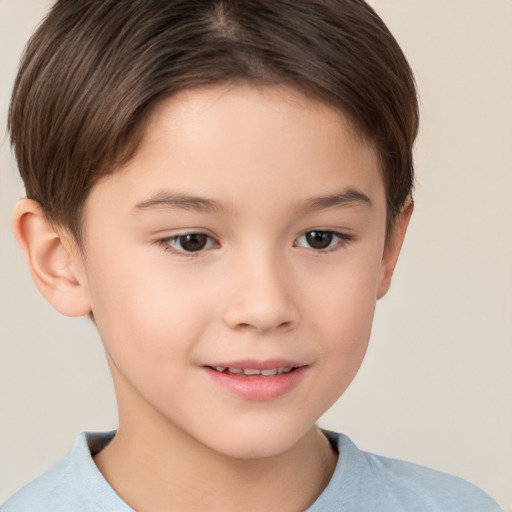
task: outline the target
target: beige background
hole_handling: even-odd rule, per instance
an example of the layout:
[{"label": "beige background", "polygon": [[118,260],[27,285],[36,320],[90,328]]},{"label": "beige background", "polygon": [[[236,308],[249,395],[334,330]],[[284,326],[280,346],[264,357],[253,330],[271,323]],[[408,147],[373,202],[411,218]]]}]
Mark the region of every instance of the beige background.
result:
[{"label": "beige background", "polygon": [[[416,152],[417,172],[416,210],[391,293],[379,304],[369,354],[357,379],[342,399],[322,420],[322,425],[348,433],[361,448],[414,461],[463,476],[493,495],[506,510],[512,510],[512,0],[374,0],[373,4],[401,43],[416,73],[421,96],[422,126]],[[67,452],[76,433],[85,429],[108,429],[116,426],[115,403],[99,339],[88,320],[59,317],[36,292],[10,230],[10,213],[22,189],[7,143],[2,137],[0,149],[0,449],[0,502]],[[0,123],[3,135],[9,94],[20,52],[27,38],[51,2],[47,0],[0,0]]]}]

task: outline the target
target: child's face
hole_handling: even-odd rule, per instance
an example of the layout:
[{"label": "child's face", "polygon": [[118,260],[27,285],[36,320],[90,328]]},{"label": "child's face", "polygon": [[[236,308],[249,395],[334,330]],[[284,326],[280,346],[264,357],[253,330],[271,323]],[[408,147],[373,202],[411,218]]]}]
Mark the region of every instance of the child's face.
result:
[{"label": "child's face", "polygon": [[[385,292],[396,255],[385,244],[386,205],[383,182],[373,150],[354,137],[349,125],[338,112],[286,88],[258,88],[242,85],[189,91],[179,94],[157,107],[142,144],[129,165],[94,186],[85,207],[85,254],[80,278],[108,354],[119,400],[120,423],[146,432],[155,429],[182,433],[219,452],[239,457],[259,457],[283,452],[310,430],[323,412],[345,391],[361,364],[368,343],[376,299]],[[237,374],[242,370],[264,370],[271,375],[248,376]],[[233,373],[220,372],[215,367],[234,368]]]}]

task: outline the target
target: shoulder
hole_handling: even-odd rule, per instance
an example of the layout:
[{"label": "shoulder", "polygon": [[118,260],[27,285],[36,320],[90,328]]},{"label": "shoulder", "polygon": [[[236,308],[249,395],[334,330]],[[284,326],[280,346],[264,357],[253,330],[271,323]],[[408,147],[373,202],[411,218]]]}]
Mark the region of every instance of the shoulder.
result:
[{"label": "shoulder", "polygon": [[496,502],[477,487],[460,478],[415,464],[370,453],[359,450],[350,439],[342,434],[326,432],[332,443],[337,445],[339,453],[339,460],[334,474],[329,484],[317,501],[308,512],[339,510],[341,506],[348,511],[411,512],[500,512],[500,507]]},{"label": "shoulder", "polygon": [[40,476],[21,489],[3,504],[0,508],[0,512],[70,512],[90,512],[94,511],[133,512],[115,493],[105,480],[95,465],[91,455],[91,450],[98,451],[112,439],[114,433],[82,433],[76,439],[70,454]]},{"label": "shoulder", "polygon": [[367,463],[368,473],[390,499],[394,500],[399,499],[407,505],[407,510],[411,510],[439,512],[500,512],[498,504],[480,489],[462,478],[412,463],[368,453],[362,451],[362,455]]},{"label": "shoulder", "polygon": [[63,489],[69,488],[69,470],[68,472],[69,461],[67,456],[42,475],[23,487],[17,492],[0,507],[1,512],[18,512],[31,510],[45,512],[55,506],[54,502],[57,496],[63,496]]}]

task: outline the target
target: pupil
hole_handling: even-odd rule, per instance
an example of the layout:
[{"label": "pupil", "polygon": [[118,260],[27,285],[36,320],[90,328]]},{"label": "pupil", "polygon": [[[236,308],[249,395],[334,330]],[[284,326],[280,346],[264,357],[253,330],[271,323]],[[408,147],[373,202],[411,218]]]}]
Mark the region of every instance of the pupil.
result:
[{"label": "pupil", "polygon": [[306,239],[311,248],[318,249],[324,249],[328,247],[331,243],[334,235],[330,232],[324,231],[312,231],[307,233],[306,234]]},{"label": "pupil", "polygon": [[190,252],[198,251],[204,248],[207,242],[207,236],[203,234],[190,234],[184,235],[179,237],[180,243],[183,249]]}]

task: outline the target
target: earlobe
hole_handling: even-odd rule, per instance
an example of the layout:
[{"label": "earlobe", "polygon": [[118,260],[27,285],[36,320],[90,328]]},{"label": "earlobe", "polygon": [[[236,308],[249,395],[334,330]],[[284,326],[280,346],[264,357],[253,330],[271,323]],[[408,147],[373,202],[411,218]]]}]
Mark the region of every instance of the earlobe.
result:
[{"label": "earlobe", "polygon": [[413,199],[409,199],[405,204],[401,212],[396,219],[392,232],[390,233],[384,249],[381,265],[379,285],[377,291],[377,300],[385,295],[389,289],[394,271],[400,252],[414,207]]},{"label": "earlobe", "polygon": [[59,234],[47,219],[39,203],[29,199],[23,199],[17,204],[13,216],[13,230],[18,243],[23,251],[32,277],[39,291],[57,311],[67,316],[81,316],[88,315],[91,311],[86,288],[83,281],[79,251],[73,248],[70,237],[65,240],[63,233]]}]

